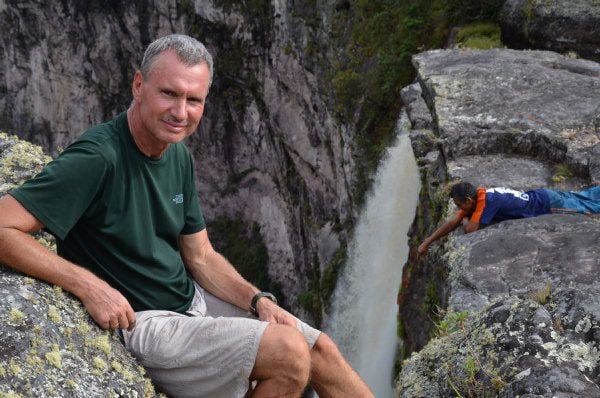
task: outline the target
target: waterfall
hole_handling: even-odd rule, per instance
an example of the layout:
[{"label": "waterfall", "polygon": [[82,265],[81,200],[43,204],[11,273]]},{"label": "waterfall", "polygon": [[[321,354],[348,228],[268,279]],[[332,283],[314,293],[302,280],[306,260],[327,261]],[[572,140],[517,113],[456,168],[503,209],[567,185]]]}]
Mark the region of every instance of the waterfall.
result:
[{"label": "waterfall", "polygon": [[409,125],[404,114],[400,119],[396,128],[397,139],[394,145],[389,148],[377,172],[373,188],[358,219],[352,242],[349,246],[348,260],[333,294],[330,317],[326,321],[325,330],[338,345],[345,356],[372,389],[377,398],[390,398],[394,396],[392,383],[394,378],[393,371],[396,349],[399,342],[397,336],[397,296],[401,282],[402,270],[408,256],[408,240],[407,233],[413,220],[417,203],[420,184],[417,168],[408,136]]}]

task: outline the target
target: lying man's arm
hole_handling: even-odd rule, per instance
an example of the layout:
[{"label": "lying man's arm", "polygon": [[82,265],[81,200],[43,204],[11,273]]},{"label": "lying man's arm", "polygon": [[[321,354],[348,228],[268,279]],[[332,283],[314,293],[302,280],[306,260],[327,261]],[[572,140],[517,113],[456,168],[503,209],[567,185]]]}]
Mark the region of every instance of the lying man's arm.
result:
[{"label": "lying man's arm", "polygon": [[463,231],[466,233],[470,233],[475,231],[479,229],[479,223],[477,222],[475,222],[469,219],[465,219],[465,222],[463,222]]},{"label": "lying man's arm", "polygon": [[458,212],[454,217],[448,220],[443,224],[422,242],[419,246],[417,250],[417,258],[419,259],[423,257],[427,252],[431,244],[437,240],[447,235],[451,232],[455,230],[462,222],[464,217]]},{"label": "lying man's arm", "polygon": [[135,313],[125,298],[116,290],[87,270],[66,260],[43,247],[31,237],[28,233],[36,232],[45,227],[11,195],[6,195],[0,199],[0,262],[20,272],[58,286],[78,297],[92,317],[103,329],[127,328],[131,329],[135,324]]},{"label": "lying man's arm", "polygon": [[[244,279],[224,257],[214,250],[209,240],[206,228],[200,232],[188,235],[181,235],[179,239],[179,245],[183,261],[193,277],[202,287],[215,296],[240,308],[247,310],[254,295],[260,291]],[[268,299],[262,298],[257,301],[257,311],[261,320],[271,322],[296,326],[297,319]]]}]

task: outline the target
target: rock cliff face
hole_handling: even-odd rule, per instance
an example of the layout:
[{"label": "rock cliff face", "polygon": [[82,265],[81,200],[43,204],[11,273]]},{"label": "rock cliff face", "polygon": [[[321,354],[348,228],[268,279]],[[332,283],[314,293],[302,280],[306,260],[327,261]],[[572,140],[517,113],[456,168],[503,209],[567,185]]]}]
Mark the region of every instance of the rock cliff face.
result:
[{"label": "rock cliff face", "polygon": [[258,236],[268,251],[266,269],[273,284],[280,286],[288,306],[307,317],[296,298],[309,289],[309,275],[320,275],[346,239],[343,226],[351,223],[354,216],[348,187],[352,182],[352,150],[350,132],[335,122],[328,104],[330,93],[327,72],[333,57],[327,39],[335,10],[334,2],[282,1],[224,2],[202,1],[163,1],[143,0],[127,3],[94,0],[84,3],[70,0],[45,4],[32,1],[1,0],[0,5],[0,27],[3,33],[0,43],[0,128],[40,145],[54,155],[90,126],[108,119],[127,108],[130,100],[130,82],[145,46],[156,37],[173,32],[190,34],[204,42],[215,58],[216,73],[203,120],[197,134],[188,141],[197,162],[197,183],[205,216],[209,222],[216,220],[232,220],[243,223],[248,236],[254,224],[260,228]]},{"label": "rock cliff face", "polygon": [[[541,217],[503,222],[466,235],[459,231],[432,248],[425,262],[409,264],[400,298],[403,324],[408,351],[422,350],[405,361],[398,380],[397,397],[494,396],[509,397],[524,396],[549,397],[553,396],[600,397],[600,326],[598,294],[600,219],[581,215],[547,215]],[[565,190],[600,183],[598,162],[600,146],[600,64],[542,51],[484,50],[483,51],[439,50],[418,54],[412,59],[418,74],[418,85],[404,89],[403,94],[414,128],[412,137],[423,180],[422,202],[415,230],[420,239],[433,230],[438,222],[456,210],[448,201],[446,188],[452,180],[462,179],[484,186],[505,186],[518,189],[547,187]],[[435,325],[427,318],[435,307],[447,308]]]}]

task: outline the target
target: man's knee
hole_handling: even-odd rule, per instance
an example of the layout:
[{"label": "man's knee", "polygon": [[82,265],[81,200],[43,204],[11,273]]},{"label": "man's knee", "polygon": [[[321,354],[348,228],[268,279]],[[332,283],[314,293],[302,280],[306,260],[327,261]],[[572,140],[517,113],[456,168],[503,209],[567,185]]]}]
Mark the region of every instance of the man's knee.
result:
[{"label": "man's knee", "polygon": [[289,338],[285,339],[280,348],[284,354],[289,368],[287,371],[295,380],[302,388],[307,385],[310,373],[311,361],[310,349],[309,348],[301,333],[290,327],[291,330]]},{"label": "man's knee", "polygon": [[259,347],[256,364],[251,376],[257,379],[263,379],[272,378],[284,380],[291,385],[295,385],[300,389],[307,385],[310,373],[311,361],[311,357],[309,348],[302,334],[292,327],[280,325],[270,324],[265,331],[261,340]]},{"label": "man's knee", "polygon": [[323,332],[321,332],[313,348],[316,354],[320,355],[324,357],[331,357],[342,356],[337,346],[329,336]]}]

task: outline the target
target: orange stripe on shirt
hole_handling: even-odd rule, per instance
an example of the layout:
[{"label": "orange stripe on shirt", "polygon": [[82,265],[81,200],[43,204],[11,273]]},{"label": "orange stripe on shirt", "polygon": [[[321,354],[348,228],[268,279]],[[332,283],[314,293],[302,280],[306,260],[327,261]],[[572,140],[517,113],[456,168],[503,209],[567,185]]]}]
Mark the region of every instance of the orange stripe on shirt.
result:
[{"label": "orange stripe on shirt", "polygon": [[477,200],[475,210],[471,216],[470,221],[477,223],[479,223],[484,209],[485,208],[486,192],[485,188],[478,188],[477,191]]},{"label": "orange stripe on shirt", "polygon": [[[470,219],[471,221],[479,223],[483,210],[485,206],[485,195],[486,193],[485,188],[478,188],[477,193],[477,198],[476,207]],[[464,210],[459,209],[456,215],[462,218],[468,217]]]}]

